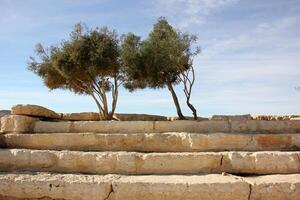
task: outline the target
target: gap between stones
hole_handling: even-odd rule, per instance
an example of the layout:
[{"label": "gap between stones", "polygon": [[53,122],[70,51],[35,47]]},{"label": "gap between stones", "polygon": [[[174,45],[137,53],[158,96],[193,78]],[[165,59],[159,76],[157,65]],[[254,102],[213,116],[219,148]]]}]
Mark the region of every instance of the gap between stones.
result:
[{"label": "gap between stones", "polygon": [[245,178],[237,175],[236,175],[228,173],[224,172],[226,173],[222,173],[223,176],[230,176],[236,179],[236,180],[240,180],[245,183],[248,184],[249,188],[248,197],[247,195],[247,200],[251,200],[252,190],[252,186],[254,185],[250,182],[244,179]]},{"label": "gap between stones", "polygon": [[107,195],[103,200],[110,200],[111,197],[115,191],[114,187],[113,183],[114,185],[114,182],[121,178],[121,176],[115,176],[114,178],[113,176],[110,182],[110,187],[109,191]]}]

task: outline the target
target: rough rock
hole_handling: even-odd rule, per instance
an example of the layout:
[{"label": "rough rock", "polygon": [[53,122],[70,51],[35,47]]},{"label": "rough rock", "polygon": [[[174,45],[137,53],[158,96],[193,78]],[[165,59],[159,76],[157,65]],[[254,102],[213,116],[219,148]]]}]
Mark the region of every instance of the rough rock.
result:
[{"label": "rough rock", "polygon": [[300,174],[293,174],[289,175],[272,175],[253,177],[246,178],[246,179],[251,185],[251,193],[249,199],[252,200],[299,200],[300,194]]},{"label": "rough rock", "polygon": [[12,115],[21,115],[37,117],[48,118],[59,119],[60,117],[60,115],[53,111],[48,109],[41,106],[35,105],[25,105],[19,104],[12,107],[11,110]]},{"label": "rough rock", "polygon": [[100,133],[44,133],[40,134],[36,133],[32,134],[2,134],[3,142],[9,148],[16,148],[62,150],[70,150],[85,151],[89,150],[94,151],[129,151],[152,152],[186,152],[209,151],[226,151],[231,150],[246,151],[279,150],[300,150],[300,134],[289,134],[285,133],[281,134],[249,134],[227,133],[210,133],[206,134],[196,133],[182,133],[170,132],[168,133],[123,133],[106,134]]},{"label": "rough rock", "polygon": [[250,114],[245,114],[247,115],[213,115],[211,118],[211,120],[226,120],[224,121],[233,120],[251,120],[252,118]]},{"label": "rough rock", "polygon": [[61,118],[62,120],[71,121],[98,121],[100,120],[99,113],[91,112],[82,112],[80,113],[61,113],[60,116],[61,114]]},{"label": "rough rock", "polygon": [[[180,120],[178,116],[174,116],[172,117],[168,117],[166,118],[170,121]],[[198,116],[197,119],[197,121],[202,121],[209,120],[209,118],[208,117],[204,117]],[[185,116],[185,120],[194,120],[194,117],[190,116]]]},{"label": "rough rock", "polygon": [[265,120],[269,121],[276,120],[300,120],[300,116],[298,115],[280,115],[282,116],[278,115],[255,115],[251,117],[255,120]]},{"label": "rough rock", "polygon": [[258,152],[254,153],[248,152],[221,152],[217,153],[211,152],[195,152],[189,153],[185,152],[171,153],[148,153],[126,152],[91,152],[69,151],[25,150],[27,149],[2,149],[0,152],[0,168],[3,170],[17,170],[40,171],[67,173],[109,174],[107,173],[122,174],[181,174],[216,173],[227,172],[237,174],[274,174],[279,173],[283,174],[292,173],[298,173],[300,170],[300,153],[296,152]]},{"label": "rough rock", "polygon": [[10,115],[11,113],[11,111],[9,110],[0,110],[0,118],[6,115]]},{"label": "rough rock", "polygon": [[124,199],[137,200],[152,200],[156,199],[173,200],[180,200],[184,199],[193,200],[233,200],[231,199],[240,200],[247,200],[247,196],[249,192],[249,186],[246,182],[230,177],[215,175],[187,176],[172,175],[168,176],[137,176],[133,177],[131,176],[123,177],[113,183],[114,192],[112,198],[118,200]]},{"label": "rough rock", "polygon": [[200,175],[152,175],[130,176],[102,175],[55,174],[43,173],[0,173],[0,197],[11,200],[35,200],[39,199],[48,200],[128,200],[151,200],[155,199],[174,200],[180,200],[184,199],[193,200],[284,200],[299,200],[300,192],[300,174],[280,175],[274,175],[247,177],[233,176],[229,174],[220,175],[216,174]]},{"label": "rough rock", "polygon": [[7,115],[1,118],[1,132],[6,133],[12,132],[19,133],[24,133],[33,132],[35,124],[37,120],[36,118],[28,117],[29,116],[13,115]]},{"label": "rough rock", "polygon": [[156,115],[140,114],[130,114],[120,113],[116,113],[115,112],[114,117],[121,121],[166,121],[169,119],[165,116]]},{"label": "rough rock", "polygon": [[72,175],[64,174],[66,175],[58,174],[36,173],[38,174],[0,174],[0,195],[8,197],[23,199],[40,199],[44,198],[64,200],[105,200],[111,189],[111,181],[113,176],[109,175],[105,176]]}]

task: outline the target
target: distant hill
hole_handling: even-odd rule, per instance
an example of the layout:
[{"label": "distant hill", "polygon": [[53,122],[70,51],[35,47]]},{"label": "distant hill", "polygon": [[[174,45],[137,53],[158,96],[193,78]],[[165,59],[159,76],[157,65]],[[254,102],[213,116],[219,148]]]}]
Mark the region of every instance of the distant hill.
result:
[{"label": "distant hill", "polygon": [[12,112],[9,110],[0,110],[0,118],[4,116],[4,115],[8,115]]}]

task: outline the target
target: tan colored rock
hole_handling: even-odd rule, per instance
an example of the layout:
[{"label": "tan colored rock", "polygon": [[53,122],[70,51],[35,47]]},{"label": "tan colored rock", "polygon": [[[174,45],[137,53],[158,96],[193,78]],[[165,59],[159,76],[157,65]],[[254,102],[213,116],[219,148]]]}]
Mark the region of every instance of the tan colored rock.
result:
[{"label": "tan colored rock", "polygon": [[91,112],[82,112],[80,113],[61,113],[60,116],[61,114],[61,118],[62,120],[71,121],[98,121],[100,120],[99,113]]},{"label": "tan colored rock", "polygon": [[291,118],[289,119],[291,120],[300,120],[300,117],[293,117]]},{"label": "tan colored rock", "polygon": [[254,153],[248,152],[224,152],[216,153],[212,152],[174,153],[147,153],[125,152],[94,152],[62,151],[32,150],[18,149],[0,149],[0,168],[7,171],[18,170],[41,171],[67,173],[109,174],[107,173],[122,174],[181,174],[216,173],[227,172],[237,174],[274,174],[279,173],[283,174],[292,173],[298,173],[300,170],[300,164],[299,159],[300,153],[296,152],[258,152]]},{"label": "tan colored rock", "polygon": [[43,133],[55,133],[59,132],[70,133],[94,132],[109,133],[134,133],[153,132],[153,122],[149,121],[123,121],[125,122],[118,121],[91,121],[57,122],[52,122],[38,121],[34,129],[34,132]]},{"label": "tan colored rock", "polygon": [[185,199],[192,200],[284,200],[299,200],[300,192],[300,174],[280,175],[273,175],[249,177],[245,177],[233,176],[229,174],[219,175],[215,174],[201,175],[164,175],[130,176],[102,175],[55,174],[43,173],[0,173],[0,197],[4,197],[9,200],[32,199],[36,200],[40,199],[47,200],[110,200],[151,200],[155,199],[172,200],[181,200]]},{"label": "tan colored rock", "polygon": [[27,105],[20,104],[13,106],[11,109],[11,114],[14,115],[21,115],[37,117],[51,118],[55,119],[59,119],[60,117],[60,115],[53,111],[49,109],[45,108],[41,106],[35,105]]},{"label": "tan colored rock", "polygon": [[71,127],[73,123],[71,122],[53,122],[41,121],[37,121],[35,124],[33,131],[35,133],[58,133],[60,132],[65,133],[69,133],[71,129]]},{"label": "tan colored rock", "polygon": [[116,113],[115,112],[114,117],[120,120],[121,121],[167,121],[169,117],[157,115],[139,114],[130,114],[120,113]]},{"label": "tan colored rock", "polygon": [[111,181],[116,177],[109,175],[105,176],[101,176],[61,174],[49,174],[45,173],[29,174],[20,174],[16,173],[14,174],[0,174],[0,195],[5,196],[8,200],[9,198],[14,199],[40,199],[48,197],[49,199],[78,200],[105,200],[111,191]]},{"label": "tan colored rock", "polygon": [[290,152],[268,151],[269,152],[263,151],[265,152],[232,152],[222,153],[223,157],[222,162],[223,171],[236,174],[244,173],[242,174],[277,174],[296,173],[300,172],[300,152]]},{"label": "tan colored rock", "polygon": [[248,200],[249,186],[247,183],[241,180],[230,177],[218,175],[210,175],[188,176],[173,175],[167,176],[151,175],[153,176],[132,176],[122,177],[116,181],[113,182],[114,191],[111,196],[114,200],[128,199],[133,200],[152,200],[156,199],[171,200],[181,200],[185,199],[192,200],[234,200]]},{"label": "tan colored rock", "polygon": [[7,115],[1,118],[1,131],[4,133],[14,132],[19,133],[24,133],[33,132],[35,124],[37,120],[38,119],[30,117],[18,115]]},{"label": "tan colored rock", "polygon": [[180,120],[178,121],[159,121],[155,122],[154,127],[154,132],[180,132],[201,133],[205,133],[224,132],[230,132],[229,122],[225,121],[211,121],[213,120],[205,121],[194,121],[184,120]]},{"label": "tan colored rock", "polygon": [[249,120],[245,121],[232,121],[230,122],[231,126],[231,132],[250,133],[296,133],[300,131],[300,121],[294,120],[269,121],[263,120]]},{"label": "tan colored rock", "polygon": [[255,120],[265,120],[269,121],[276,120],[297,120],[297,117],[299,121],[300,117],[299,115],[282,115],[284,116],[276,115],[254,115],[253,118]]},{"label": "tan colored rock", "polygon": [[186,152],[209,151],[225,151],[232,150],[240,151],[285,150],[300,150],[300,134],[248,134],[226,133],[210,133],[206,134],[194,133],[171,133],[134,133],[129,134],[125,133],[104,134],[100,133],[58,133],[40,134],[36,133],[32,134],[6,134],[2,135],[3,144],[9,148],[16,148],[60,150],[97,151],[130,151],[153,152]]},{"label": "tan colored rock", "polygon": [[299,200],[300,194],[300,174],[293,174],[289,175],[272,175],[253,177],[246,178],[244,179],[252,185],[251,189],[250,200]]},{"label": "tan colored rock", "polygon": [[226,121],[231,120],[231,121],[234,120],[240,121],[243,120],[251,120],[252,118],[250,114],[245,114],[247,115],[213,115],[211,119],[212,120],[228,120]]}]

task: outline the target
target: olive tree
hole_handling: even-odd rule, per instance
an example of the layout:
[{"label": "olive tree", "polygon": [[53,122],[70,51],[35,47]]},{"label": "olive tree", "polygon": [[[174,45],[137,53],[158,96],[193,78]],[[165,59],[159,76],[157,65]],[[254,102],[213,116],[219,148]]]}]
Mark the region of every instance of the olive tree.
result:
[{"label": "olive tree", "polygon": [[[66,89],[80,95],[86,95],[91,96],[96,103],[99,111],[100,119],[105,120],[111,120],[116,108],[118,97],[118,87],[120,86],[122,77],[121,68],[119,61],[119,41],[115,31],[111,31],[106,28],[100,28],[90,29],[82,24],[77,24],[71,33],[69,39],[60,43],[60,45],[52,46],[45,48],[39,43],[36,47],[36,52],[38,56],[38,59],[31,57],[27,68],[32,71],[43,79],[44,83],[50,90],[57,89]],[[107,96],[111,93],[111,97]]]},{"label": "olive tree", "polygon": [[[160,18],[153,28],[148,37],[144,41],[140,37],[130,33],[124,36],[121,43],[121,59],[123,68],[126,75],[126,80],[125,87],[132,91],[139,88],[143,88],[147,87],[156,89],[157,88],[167,88],[171,94],[172,98],[174,102],[179,119],[184,119],[178,98],[173,86],[181,83],[184,85],[184,90],[189,108],[193,108],[193,112],[197,117],[196,110],[190,102],[191,93],[195,78],[194,70],[192,64],[192,59],[199,51],[198,47],[192,48],[192,45],[196,42],[196,37],[192,35],[182,33],[174,29],[164,18]],[[190,75],[190,70],[192,73],[192,81]]]}]

